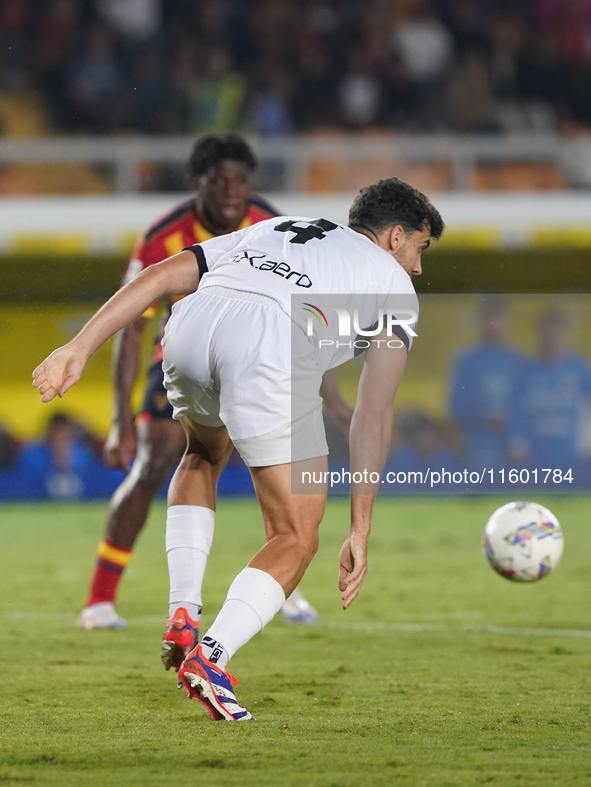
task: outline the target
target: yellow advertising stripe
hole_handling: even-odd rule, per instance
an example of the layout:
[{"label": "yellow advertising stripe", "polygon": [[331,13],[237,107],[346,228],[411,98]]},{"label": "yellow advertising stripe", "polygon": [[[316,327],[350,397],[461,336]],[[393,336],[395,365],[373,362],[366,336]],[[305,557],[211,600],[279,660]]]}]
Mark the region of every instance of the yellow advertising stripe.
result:
[{"label": "yellow advertising stripe", "polygon": [[587,227],[580,226],[566,227],[554,226],[556,227],[538,227],[533,230],[530,235],[530,244],[535,247],[568,248],[591,248],[591,226]]},{"label": "yellow advertising stripe", "polygon": [[124,568],[129,563],[131,556],[131,552],[121,550],[111,546],[104,541],[99,545],[98,557],[113,563]]},{"label": "yellow advertising stripe", "polygon": [[501,232],[498,228],[490,227],[483,227],[479,228],[450,228],[446,230],[441,240],[436,246],[449,250],[454,249],[477,249],[488,250],[500,248],[501,242]]},{"label": "yellow advertising stripe", "polygon": [[29,234],[23,235],[17,234],[13,236],[9,245],[10,251],[16,254],[44,256],[77,256],[89,253],[91,246],[91,240],[88,235],[79,233],[61,233],[59,234]]},{"label": "yellow advertising stripe", "polygon": [[141,228],[136,232],[128,232],[122,233],[117,237],[116,247],[118,251],[127,255],[131,253],[141,233]]},{"label": "yellow advertising stripe", "polygon": [[[91,234],[77,233],[17,234],[8,239],[5,254],[26,255],[40,257],[80,257],[92,254],[94,242]],[[591,248],[591,221],[589,226],[547,226],[532,227],[527,233],[526,248]],[[502,248],[503,231],[501,227],[484,226],[480,227],[448,227],[437,246],[445,250],[497,250]],[[135,233],[126,233],[119,236],[116,248],[121,255],[128,255],[137,236]],[[198,240],[202,242],[212,236],[201,228]],[[175,249],[168,249],[169,253],[175,253]]]}]

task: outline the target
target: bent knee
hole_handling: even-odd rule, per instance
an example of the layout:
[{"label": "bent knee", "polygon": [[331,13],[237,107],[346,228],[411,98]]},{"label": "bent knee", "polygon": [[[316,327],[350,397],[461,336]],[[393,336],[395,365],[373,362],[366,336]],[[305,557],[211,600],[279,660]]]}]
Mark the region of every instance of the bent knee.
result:
[{"label": "bent knee", "polygon": [[223,469],[226,460],[225,456],[213,456],[209,455],[205,456],[199,452],[191,452],[187,451],[183,456],[179,465],[179,469],[188,471],[201,470],[205,468],[216,469]]}]

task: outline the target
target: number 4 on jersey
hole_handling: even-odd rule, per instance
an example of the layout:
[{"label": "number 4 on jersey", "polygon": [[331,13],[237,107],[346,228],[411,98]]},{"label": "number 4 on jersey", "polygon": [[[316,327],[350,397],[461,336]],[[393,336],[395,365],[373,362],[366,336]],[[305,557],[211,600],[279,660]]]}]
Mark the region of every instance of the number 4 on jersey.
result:
[{"label": "number 4 on jersey", "polygon": [[335,229],[339,226],[338,225],[325,219],[319,219],[302,226],[297,226],[302,224],[302,222],[291,220],[286,221],[275,226],[274,230],[280,232],[293,232],[295,236],[288,241],[291,243],[304,244],[310,240],[315,239],[322,239],[326,237],[325,233]]}]

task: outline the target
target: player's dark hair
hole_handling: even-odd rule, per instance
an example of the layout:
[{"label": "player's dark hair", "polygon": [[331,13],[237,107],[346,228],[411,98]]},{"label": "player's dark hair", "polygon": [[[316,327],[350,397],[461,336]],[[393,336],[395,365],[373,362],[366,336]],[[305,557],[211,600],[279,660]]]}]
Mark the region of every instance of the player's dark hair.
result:
[{"label": "player's dark hair", "polygon": [[252,150],[246,141],[237,134],[227,133],[223,134],[213,134],[202,137],[194,145],[188,164],[189,174],[193,180],[207,173],[210,169],[223,161],[229,160],[243,163],[252,173],[257,167],[257,160]]},{"label": "player's dark hair", "polygon": [[360,190],[349,211],[349,226],[353,228],[361,228],[377,234],[390,227],[401,226],[408,234],[429,227],[432,238],[439,239],[444,231],[444,223],[438,211],[430,202],[426,196],[413,187],[397,178],[392,178],[380,180]]}]

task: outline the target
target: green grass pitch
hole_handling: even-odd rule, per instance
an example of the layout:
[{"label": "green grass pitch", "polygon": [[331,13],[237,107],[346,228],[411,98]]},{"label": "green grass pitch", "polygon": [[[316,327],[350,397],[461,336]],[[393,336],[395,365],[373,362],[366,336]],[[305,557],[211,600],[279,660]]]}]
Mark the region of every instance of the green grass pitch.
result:
[{"label": "green grass pitch", "polygon": [[[348,528],[347,501],[331,499],[321,531],[321,548],[301,586],[322,615],[316,627],[289,627],[279,618],[235,656],[230,669],[241,680],[237,698],[258,717],[257,723],[212,723],[200,705],[175,688],[175,676],[160,667],[159,648],[167,601],[166,561],[163,548],[164,508],[156,505],[121,588],[119,610],[130,621],[128,631],[85,632],[75,628],[104,520],[106,505],[7,505],[0,508],[0,783],[84,787],[88,785],[289,785],[295,787],[353,787],[357,785],[591,785],[590,706],[591,695],[590,506],[586,498],[539,497],[563,522],[566,554],[555,573],[543,581],[523,586],[495,576],[480,553],[480,533],[490,513],[509,498],[425,499],[382,499],[377,503],[371,540],[370,572],[360,596],[344,614],[335,582],[338,550]],[[262,527],[255,501],[220,501],[216,536],[204,589],[206,625],[218,610],[230,581],[262,543]]]}]

